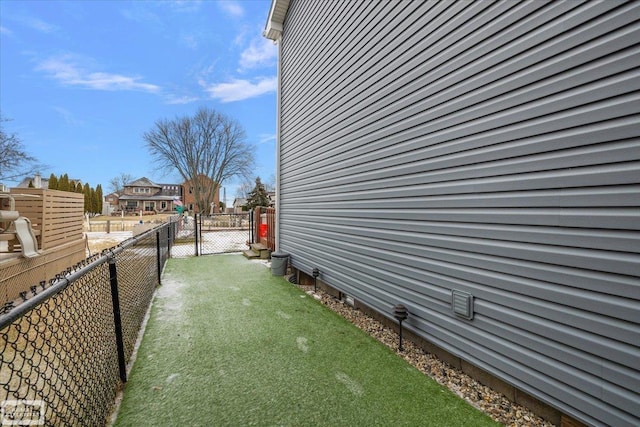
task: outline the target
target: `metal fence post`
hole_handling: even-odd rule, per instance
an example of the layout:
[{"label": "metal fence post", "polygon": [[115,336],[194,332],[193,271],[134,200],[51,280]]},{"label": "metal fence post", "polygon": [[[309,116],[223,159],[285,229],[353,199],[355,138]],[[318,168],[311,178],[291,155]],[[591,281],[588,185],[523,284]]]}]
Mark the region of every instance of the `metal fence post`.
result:
[{"label": "metal fence post", "polygon": [[118,289],[118,283],[116,263],[115,256],[111,256],[109,260],[109,268],[111,291],[113,307],[114,322],[119,368],[120,379],[124,382],[127,382],[126,364],[123,337],[121,317]]},{"label": "metal fence post", "polygon": [[199,241],[198,237],[199,232],[198,221],[199,214],[194,214],[194,224],[195,244],[195,256],[199,256]]},{"label": "metal fence post", "polygon": [[157,273],[158,285],[161,285],[161,281],[162,261],[161,244],[160,239],[161,241],[160,230],[156,231],[156,237],[157,269]]},{"label": "metal fence post", "polygon": [[250,230],[249,237],[250,243],[254,243],[254,214],[253,210],[250,210],[249,213],[249,226]]},{"label": "metal fence post", "polygon": [[167,236],[167,258],[171,258],[171,252],[172,236],[174,235],[175,227],[175,223],[170,221],[168,225]]}]

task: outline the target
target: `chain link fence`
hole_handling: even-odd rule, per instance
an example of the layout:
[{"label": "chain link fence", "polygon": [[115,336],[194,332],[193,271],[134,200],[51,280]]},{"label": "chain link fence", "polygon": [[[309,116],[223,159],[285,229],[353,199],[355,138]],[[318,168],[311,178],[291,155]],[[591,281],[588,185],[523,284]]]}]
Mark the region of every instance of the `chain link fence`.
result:
[{"label": "chain link fence", "polygon": [[247,249],[250,242],[251,222],[251,217],[249,213],[225,214],[216,214],[209,216],[198,216],[198,226],[199,234],[200,254],[213,254],[239,252]]},{"label": "chain link fence", "polygon": [[169,256],[177,228],[177,223],[168,223],[121,243],[116,247],[85,260],[49,281],[32,286],[20,299],[4,304],[0,310],[0,381],[1,425],[104,426],[113,409],[116,393],[126,379],[127,367],[155,289],[160,282],[160,273]]},{"label": "chain link fence", "polygon": [[171,250],[171,257],[178,258],[194,256],[196,253],[196,232],[197,230],[195,217],[184,215],[177,220],[175,227],[175,238]]},{"label": "chain link fence", "polygon": [[176,238],[171,250],[171,257],[184,257],[213,254],[240,252],[248,248],[248,243],[251,242],[252,224],[252,215],[248,212],[236,214],[216,214],[208,216],[200,215],[182,217],[176,224]]}]

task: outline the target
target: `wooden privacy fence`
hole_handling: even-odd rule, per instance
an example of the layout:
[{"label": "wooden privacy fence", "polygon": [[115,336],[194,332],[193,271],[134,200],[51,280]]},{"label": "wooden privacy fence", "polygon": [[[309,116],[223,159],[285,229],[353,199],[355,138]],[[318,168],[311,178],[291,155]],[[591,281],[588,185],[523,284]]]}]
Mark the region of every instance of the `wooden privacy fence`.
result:
[{"label": "wooden privacy fence", "polygon": [[40,255],[32,258],[23,258],[18,251],[2,254],[0,261],[0,305],[17,298],[32,287],[50,279],[60,272],[78,263],[86,258],[85,243],[83,236],[83,221],[84,199],[83,194],[54,190],[26,188],[13,188],[9,191],[15,201],[15,208],[20,215],[29,219],[35,232]]},{"label": "wooden privacy fence", "polygon": [[84,194],[55,190],[27,188],[13,188],[9,191],[15,200],[15,206],[20,215],[29,218],[33,229],[39,231],[38,242],[39,249],[45,250],[74,241],[82,240],[83,234]]},{"label": "wooden privacy fence", "polygon": [[269,207],[256,207],[253,212],[254,224],[253,243],[261,243],[271,251],[275,251],[275,208]]}]

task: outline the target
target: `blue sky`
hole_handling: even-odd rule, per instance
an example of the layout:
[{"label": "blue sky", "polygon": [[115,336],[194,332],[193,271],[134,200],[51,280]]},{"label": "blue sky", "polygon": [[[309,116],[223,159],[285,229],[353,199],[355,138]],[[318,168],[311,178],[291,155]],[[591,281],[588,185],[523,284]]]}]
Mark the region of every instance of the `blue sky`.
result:
[{"label": "blue sky", "polygon": [[[174,174],[163,175],[155,170],[141,135],[152,129],[156,120],[193,114],[201,105],[211,107],[238,120],[247,132],[247,142],[255,146],[256,162],[255,174],[267,182],[275,170],[275,132],[277,64],[277,46],[262,36],[271,0],[231,1],[194,0],[190,1],[95,1],[36,1],[0,0],[0,111],[12,122],[4,123],[5,130],[18,135],[29,153],[49,167],[41,171],[43,176],[66,173],[93,186],[101,184],[105,193],[109,190],[109,181],[123,172],[138,177],[146,176],[157,182],[177,182],[181,180]],[[238,183],[226,183],[227,200],[234,200]]]}]

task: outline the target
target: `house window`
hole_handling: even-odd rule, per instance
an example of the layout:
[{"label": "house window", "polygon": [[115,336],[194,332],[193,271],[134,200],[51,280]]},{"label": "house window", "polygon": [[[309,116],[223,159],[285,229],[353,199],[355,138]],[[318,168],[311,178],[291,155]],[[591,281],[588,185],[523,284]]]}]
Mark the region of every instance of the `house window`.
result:
[{"label": "house window", "polygon": [[144,206],[144,210],[148,212],[150,211],[154,211],[155,209],[155,202],[145,202]]},{"label": "house window", "polygon": [[164,200],[162,203],[161,201],[161,209],[163,210],[167,208],[167,204]]}]

